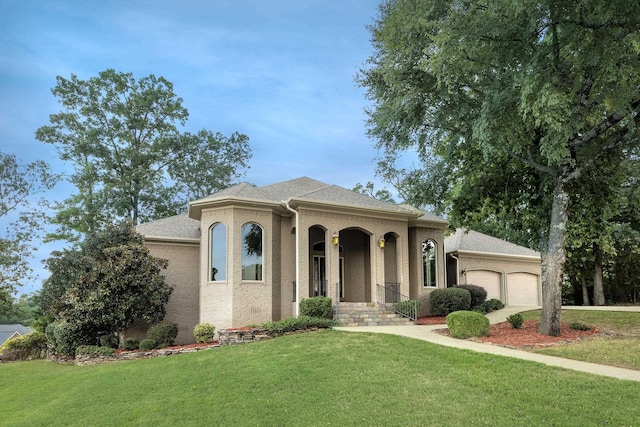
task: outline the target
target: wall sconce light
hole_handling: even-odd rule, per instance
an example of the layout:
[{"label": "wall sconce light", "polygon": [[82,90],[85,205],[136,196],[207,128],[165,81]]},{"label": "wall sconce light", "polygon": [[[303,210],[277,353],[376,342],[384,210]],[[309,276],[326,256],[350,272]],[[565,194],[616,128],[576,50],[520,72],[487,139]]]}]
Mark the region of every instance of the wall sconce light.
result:
[{"label": "wall sconce light", "polygon": [[332,236],[331,241],[334,246],[337,246],[339,243],[339,236],[337,232],[334,232]]},{"label": "wall sconce light", "polygon": [[383,236],[381,236],[378,240],[378,246],[382,249],[384,249],[385,245],[385,240]]}]

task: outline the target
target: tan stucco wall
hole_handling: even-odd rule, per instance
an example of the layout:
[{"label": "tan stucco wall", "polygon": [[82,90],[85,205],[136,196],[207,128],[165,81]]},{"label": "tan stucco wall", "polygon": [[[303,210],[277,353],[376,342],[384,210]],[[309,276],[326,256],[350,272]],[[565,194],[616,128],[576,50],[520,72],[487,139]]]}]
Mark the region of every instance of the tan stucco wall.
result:
[{"label": "tan stucco wall", "polygon": [[[199,245],[195,244],[175,243],[168,243],[148,241],[145,244],[153,256],[169,260],[168,268],[162,272],[168,284],[173,287],[173,292],[166,307],[166,315],[164,321],[178,324],[179,332],[176,340],[176,344],[194,343],[193,329],[199,322],[199,270],[198,261]],[[127,332],[125,336],[140,339],[144,338],[148,325],[139,325]]]}]

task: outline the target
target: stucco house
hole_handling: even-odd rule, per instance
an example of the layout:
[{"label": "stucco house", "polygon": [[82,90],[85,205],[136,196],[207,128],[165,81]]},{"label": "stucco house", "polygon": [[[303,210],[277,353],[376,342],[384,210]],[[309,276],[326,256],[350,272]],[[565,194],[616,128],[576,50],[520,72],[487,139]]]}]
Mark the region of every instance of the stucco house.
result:
[{"label": "stucco house", "polygon": [[541,257],[539,252],[471,230],[458,229],[455,233],[447,237],[444,243],[446,255],[447,281],[447,286],[453,286],[459,284],[471,284],[484,287],[487,291],[487,299],[496,298],[508,305],[539,305],[541,300]]},{"label": "stucco house", "polygon": [[422,302],[420,316],[428,313],[428,295],[433,289],[446,287],[444,237],[447,221],[412,207],[394,205],[333,185],[303,177],[283,182],[259,187],[246,183],[241,183],[189,204],[188,213],[139,225],[136,229],[143,235],[152,254],[171,261],[164,275],[175,290],[167,306],[166,320],[179,324],[178,342],[191,342],[193,327],[202,322],[213,323],[217,329],[244,326],[298,315],[300,301],[311,296],[328,296],[341,306],[351,303],[377,303],[382,295],[397,292]]}]

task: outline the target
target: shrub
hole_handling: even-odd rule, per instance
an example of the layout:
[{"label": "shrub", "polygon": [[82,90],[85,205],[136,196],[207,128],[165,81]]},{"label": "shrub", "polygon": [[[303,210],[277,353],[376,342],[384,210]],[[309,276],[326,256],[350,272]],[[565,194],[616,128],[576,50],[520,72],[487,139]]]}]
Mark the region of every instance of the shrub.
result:
[{"label": "shrub", "polygon": [[474,308],[482,305],[486,301],[487,295],[487,291],[483,287],[475,285],[470,284],[468,285],[458,285],[453,287],[455,288],[464,289],[470,292],[471,298],[471,307]]},{"label": "shrub", "polygon": [[53,322],[48,325],[45,330],[45,334],[52,348],[53,352],[67,355],[74,356],[76,349],[79,345],[88,344],[87,339],[79,328],[73,324],[63,321],[58,322]]},{"label": "shrub", "polygon": [[76,355],[93,356],[91,357],[104,356],[110,356],[115,352],[114,348],[106,346],[82,345],[77,347],[76,351]]},{"label": "shrub", "polygon": [[507,321],[510,323],[513,328],[517,329],[521,328],[524,321],[522,316],[520,313],[516,313],[507,317]]},{"label": "shrub", "polygon": [[156,348],[156,341],[152,339],[148,338],[142,340],[139,344],[139,349],[142,351],[147,351]]},{"label": "shrub", "polygon": [[573,322],[569,325],[571,329],[583,331],[588,331],[592,329],[591,327],[587,325],[580,322]]},{"label": "shrub", "polygon": [[304,316],[322,318],[328,319],[332,319],[333,315],[332,303],[332,299],[328,297],[310,297],[312,298],[303,299],[300,303],[300,315]]},{"label": "shrub", "polygon": [[489,312],[502,309],[505,306],[503,302],[497,299],[493,298],[491,299],[486,301],[483,305],[487,307],[488,308],[487,312]]},{"label": "shrub", "polygon": [[178,333],[178,325],[174,323],[167,323],[163,322],[151,326],[147,332],[146,338],[154,340],[157,348],[162,348],[170,346],[174,344]]},{"label": "shrub", "polygon": [[[413,318],[417,317],[417,314],[420,307],[421,301],[411,300],[405,300],[407,301],[398,302],[393,304],[395,311],[405,316]],[[415,312],[413,311],[415,307]]]},{"label": "shrub", "polygon": [[214,341],[215,328],[212,324],[208,323],[203,323],[195,326],[194,331],[194,335],[196,342],[201,343],[209,343]]},{"label": "shrub", "polygon": [[435,316],[445,316],[452,312],[464,310],[469,310],[471,307],[471,295],[468,290],[459,288],[447,288],[445,289],[435,289],[430,295],[431,314]]},{"label": "shrub", "polygon": [[267,330],[270,334],[275,335],[298,330],[303,330],[314,327],[321,328],[332,328],[336,323],[331,319],[303,316],[295,317],[283,319],[279,321],[263,323],[260,327]]},{"label": "shrub", "polygon": [[490,323],[487,317],[480,313],[472,311],[455,311],[446,316],[446,322],[452,337],[464,339],[473,336],[484,336],[488,335],[490,327]]},{"label": "shrub", "polygon": [[137,349],[139,345],[139,341],[137,339],[133,338],[126,338],[123,343],[123,349],[128,351]]},{"label": "shrub", "polygon": [[2,359],[7,361],[16,360],[27,360],[43,358],[46,356],[47,344],[47,339],[44,333],[40,332],[33,332],[14,338],[6,342],[0,349],[0,353],[2,353]]},{"label": "shrub", "polygon": [[118,348],[119,344],[119,338],[114,334],[110,334],[108,335],[104,335],[100,337],[99,338],[99,344],[103,347]]}]

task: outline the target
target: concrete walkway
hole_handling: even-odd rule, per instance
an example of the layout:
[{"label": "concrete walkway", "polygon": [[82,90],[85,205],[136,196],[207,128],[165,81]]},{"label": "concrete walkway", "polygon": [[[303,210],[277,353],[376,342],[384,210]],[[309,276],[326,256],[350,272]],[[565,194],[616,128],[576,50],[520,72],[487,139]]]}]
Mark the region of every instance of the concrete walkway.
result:
[{"label": "concrete walkway", "polygon": [[[453,338],[434,332],[437,329],[446,328],[446,325],[408,325],[406,326],[371,326],[349,327],[337,327],[333,329],[352,332],[367,332],[393,334],[426,341],[436,344],[479,352],[527,360],[553,366],[609,377],[640,382],[640,371],[579,361],[508,348],[495,345]],[[529,310],[541,308],[538,307],[508,306],[503,309],[487,314],[487,316],[492,324],[504,321],[512,314]],[[601,310],[617,311],[640,312],[640,306],[610,307],[587,307],[577,306],[575,307],[562,307],[566,309]]]}]

